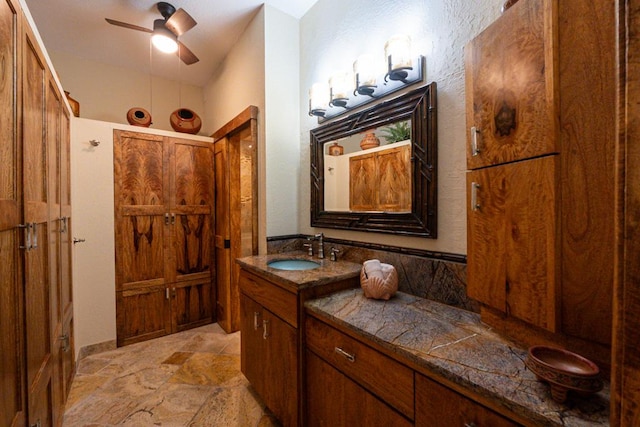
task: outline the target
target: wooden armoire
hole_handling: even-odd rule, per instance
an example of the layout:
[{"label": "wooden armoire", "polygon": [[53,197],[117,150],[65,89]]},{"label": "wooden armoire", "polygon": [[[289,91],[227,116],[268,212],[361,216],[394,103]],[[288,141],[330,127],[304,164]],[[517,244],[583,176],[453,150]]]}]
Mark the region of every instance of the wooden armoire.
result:
[{"label": "wooden armoire", "polygon": [[212,219],[214,174],[212,144],[208,142],[141,132],[114,130],[115,243],[116,251],[116,310],[117,342],[119,346],[149,339],[210,323],[214,320]]},{"label": "wooden armoire", "polygon": [[44,426],[61,425],[64,406],[74,372],[72,288],[71,283],[71,246],[69,134],[70,115],[62,93],[35,34],[18,3],[13,0],[2,0],[0,4],[0,163],[0,289],[0,424],[15,426]]}]

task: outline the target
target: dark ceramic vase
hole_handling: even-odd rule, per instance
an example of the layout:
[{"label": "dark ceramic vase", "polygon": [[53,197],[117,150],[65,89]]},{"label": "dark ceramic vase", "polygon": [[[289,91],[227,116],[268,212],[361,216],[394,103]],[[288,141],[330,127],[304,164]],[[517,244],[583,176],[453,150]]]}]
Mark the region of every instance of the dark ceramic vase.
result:
[{"label": "dark ceramic vase", "polygon": [[170,122],[173,129],[177,132],[187,133],[192,134],[196,134],[200,131],[202,123],[200,118],[194,111],[185,108],[181,108],[174,111],[170,116]]}]

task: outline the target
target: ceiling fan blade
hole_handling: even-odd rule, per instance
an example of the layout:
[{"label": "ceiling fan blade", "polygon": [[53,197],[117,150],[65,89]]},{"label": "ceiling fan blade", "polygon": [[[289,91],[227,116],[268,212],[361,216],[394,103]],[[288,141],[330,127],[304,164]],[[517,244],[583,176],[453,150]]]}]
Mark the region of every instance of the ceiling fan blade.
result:
[{"label": "ceiling fan blade", "polygon": [[179,40],[178,43],[179,47],[177,52],[176,53],[179,57],[186,65],[190,65],[199,61],[199,58],[189,49],[182,43]]},{"label": "ceiling fan blade", "polygon": [[184,9],[180,8],[176,12],[172,14],[166,22],[165,26],[177,36],[180,36],[195,26],[197,23]]},{"label": "ceiling fan blade", "polygon": [[150,33],[154,32],[150,29],[132,24],[127,23],[107,18],[104,19],[109,23],[109,24],[135,30]]}]

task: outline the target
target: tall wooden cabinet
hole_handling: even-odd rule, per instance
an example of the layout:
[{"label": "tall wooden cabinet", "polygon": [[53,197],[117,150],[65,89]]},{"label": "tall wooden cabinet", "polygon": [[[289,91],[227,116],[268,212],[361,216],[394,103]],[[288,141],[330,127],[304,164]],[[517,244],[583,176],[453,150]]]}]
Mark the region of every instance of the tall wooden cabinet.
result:
[{"label": "tall wooden cabinet", "polygon": [[3,166],[0,175],[0,333],[0,393],[0,424],[14,426],[29,425],[48,426],[61,424],[63,410],[74,369],[72,334],[73,313],[70,277],[71,247],[68,243],[68,219],[71,202],[69,196],[69,116],[64,100],[43,52],[18,3],[11,0],[3,0],[0,4],[0,160]]},{"label": "tall wooden cabinet", "polygon": [[0,4],[0,57],[4,70],[0,77],[0,161],[3,165],[0,169],[0,337],[0,369],[2,373],[0,377],[0,424],[4,426],[25,425],[27,413],[25,378],[26,367],[24,346],[25,340],[23,323],[24,313],[24,296],[22,258],[23,230],[19,228],[23,215],[22,180],[22,135],[20,125],[20,115],[21,109],[18,77],[21,66],[19,53],[22,39],[22,17],[17,3],[12,0],[2,0]]},{"label": "tall wooden cabinet", "polygon": [[615,99],[615,16],[613,3],[603,0],[594,1],[520,0],[466,46],[465,52],[468,140],[467,150],[468,220],[468,294],[483,304],[483,319],[509,334],[525,340],[558,342],[608,365],[611,337],[614,230],[614,209]]},{"label": "tall wooden cabinet", "polygon": [[115,225],[116,257],[116,308],[118,345],[124,345],[157,337],[212,322],[214,317],[213,307],[212,218],[213,194],[213,160],[211,144],[207,142],[142,133],[114,130]]}]

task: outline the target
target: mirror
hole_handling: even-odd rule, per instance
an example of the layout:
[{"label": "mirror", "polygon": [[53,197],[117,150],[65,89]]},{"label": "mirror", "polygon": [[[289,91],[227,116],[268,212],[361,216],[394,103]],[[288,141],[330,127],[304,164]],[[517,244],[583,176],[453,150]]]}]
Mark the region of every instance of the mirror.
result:
[{"label": "mirror", "polygon": [[437,199],[436,194],[437,125],[436,108],[436,84],[432,83],[393,99],[387,100],[353,114],[343,119],[322,125],[310,131],[311,151],[311,226],[318,227],[380,232],[436,238]]}]

